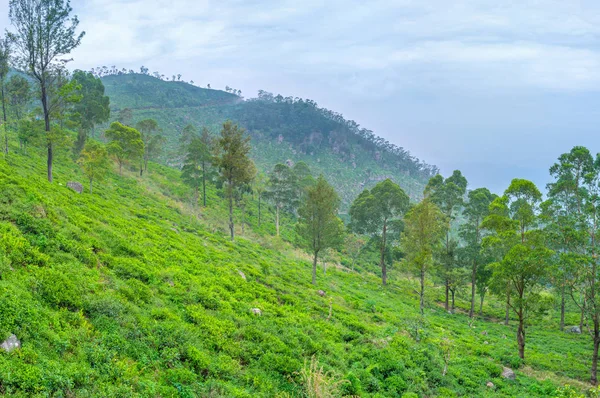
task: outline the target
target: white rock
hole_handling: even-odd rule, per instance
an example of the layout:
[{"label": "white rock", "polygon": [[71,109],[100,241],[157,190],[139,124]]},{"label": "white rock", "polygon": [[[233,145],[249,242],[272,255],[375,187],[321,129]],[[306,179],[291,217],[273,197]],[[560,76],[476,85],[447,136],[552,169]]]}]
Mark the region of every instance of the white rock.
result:
[{"label": "white rock", "polygon": [[0,344],[0,348],[6,351],[6,352],[10,352],[21,347],[21,343],[17,337],[13,334],[11,334],[5,341]]},{"label": "white rock", "polygon": [[513,380],[515,380],[516,376],[513,370],[507,367],[503,367],[502,377],[506,379]]},{"label": "white rock", "polygon": [[259,308],[251,308],[250,311],[252,313],[255,315],[259,316],[263,313],[262,312]]}]

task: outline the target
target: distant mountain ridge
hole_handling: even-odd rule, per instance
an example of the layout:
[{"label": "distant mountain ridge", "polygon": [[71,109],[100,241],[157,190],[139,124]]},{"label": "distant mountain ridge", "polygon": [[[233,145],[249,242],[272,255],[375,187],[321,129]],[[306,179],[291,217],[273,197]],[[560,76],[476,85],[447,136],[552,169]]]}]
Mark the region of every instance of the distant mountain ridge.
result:
[{"label": "distant mountain ridge", "polygon": [[315,101],[272,94],[261,90],[258,97],[246,100],[237,95],[219,90],[200,88],[181,81],[165,81],[149,75],[132,73],[112,75],[101,77],[111,100],[112,118],[116,118],[119,111],[125,108],[131,108],[134,122],[148,118],[157,119],[167,140],[167,151],[163,160],[168,164],[177,165],[182,156],[177,142],[184,127],[191,123],[198,127],[207,126],[216,134],[222,121],[231,119],[247,129],[252,138],[253,156],[258,167],[268,172],[276,163],[306,161],[311,167],[314,174],[323,173],[339,192],[346,207],[362,190],[386,178],[390,178],[400,184],[413,199],[419,198],[428,179],[438,172],[438,168],[416,159],[405,149],[392,144],[351,120],[346,120],[341,114],[319,107]]}]

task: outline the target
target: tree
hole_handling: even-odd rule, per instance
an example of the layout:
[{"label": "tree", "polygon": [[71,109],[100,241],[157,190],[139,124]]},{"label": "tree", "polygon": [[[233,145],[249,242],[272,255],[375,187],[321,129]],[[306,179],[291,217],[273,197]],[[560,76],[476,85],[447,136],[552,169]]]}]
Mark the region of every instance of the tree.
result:
[{"label": "tree", "polygon": [[[76,16],[70,16],[72,10],[69,0],[10,0],[9,7],[9,16],[16,32],[9,35],[19,55],[18,60],[26,72],[37,81],[39,88],[39,94],[42,105],[46,134],[51,135],[51,110],[48,97],[50,87],[54,84],[57,77],[56,69],[61,67],[61,63],[58,59],[68,54],[79,45],[85,33],[76,34],[76,30],[79,22]],[[47,139],[47,157],[48,179],[52,183],[53,145],[53,140]]]},{"label": "tree", "polygon": [[545,245],[545,238],[542,230],[538,228],[539,216],[539,206],[542,196],[539,190],[531,181],[520,179],[514,179],[504,193],[503,197],[496,200],[490,206],[490,214],[484,221],[484,226],[493,231],[494,235],[486,238],[490,244],[502,247],[505,254],[499,262],[491,264],[495,285],[500,293],[506,285],[507,297],[507,305],[514,312],[518,319],[517,340],[520,358],[524,360],[525,340],[525,328],[528,317],[540,300],[539,292],[547,272],[547,263],[552,253]]},{"label": "tree", "polygon": [[[449,302],[449,292],[454,289],[452,282],[455,271],[454,269],[457,263],[456,258],[456,248],[458,244],[455,239],[451,239],[451,233],[452,223],[461,207],[463,203],[463,198],[465,194],[467,185],[467,180],[462,175],[460,171],[455,170],[452,175],[444,180],[439,174],[430,179],[425,189],[425,195],[430,197],[433,202],[438,206],[446,216],[447,221],[446,232],[446,238],[444,243],[445,249],[442,255],[442,261],[441,276],[444,282],[445,288],[445,309],[450,311]],[[455,310],[452,306],[451,311]]]},{"label": "tree", "polygon": [[193,187],[195,193],[194,198],[195,198],[194,203],[198,203],[199,189],[202,185],[203,197],[203,206],[206,206],[206,190],[207,164],[212,160],[212,156],[210,149],[200,137],[193,137],[186,151],[186,155],[182,171],[182,178],[185,183]]},{"label": "tree", "polygon": [[471,264],[471,303],[469,315],[473,319],[475,310],[475,298],[477,281],[478,267],[485,264],[481,244],[483,236],[483,230],[480,225],[489,213],[489,205],[495,199],[496,195],[492,194],[487,188],[479,188],[468,192],[468,200],[463,211],[465,218],[465,222],[460,228],[459,235],[465,243],[465,247],[461,250],[466,264]]},{"label": "tree", "polygon": [[117,113],[117,117],[116,121],[117,121],[124,125],[131,125],[131,124],[133,120],[133,113],[131,109],[129,108],[124,108]]},{"label": "tree", "polygon": [[233,213],[234,201],[236,190],[243,185],[251,182],[255,175],[256,171],[254,164],[248,155],[251,148],[249,142],[251,138],[245,135],[245,130],[228,120],[223,125],[218,143],[220,153],[215,159],[215,163],[219,169],[220,173],[221,179],[225,185],[225,193],[228,200],[229,210],[229,224],[231,240],[234,241],[234,226]]},{"label": "tree", "polygon": [[81,96],[81,101],[75,105],[74,110],[79,116],[80,120],[80,127],[75,149],[76,153],[80,151],[83,147],[88,133],[93,134],[95,125],[109,121],[110,114],[110,101],[108,96],[105,96],[105,88],[100,78],[95,77],[92,73],[76,70],[73,74],[72,78],[80,87],[79,91]]},{"label": "tree", "polygon": [[106,173],[109,167],[108,153],[105,146],[96,141],[88,141],[81,152],[78,162],[81,166],[85,175],[88,178],[90,186],[90,194],[93,193],[93,182],[102,179]]},{"label": "tree", "polygon": [[409,198],[400,187],[389,179],[379,183],[371,190],[366,190],[362,192],[352,204],[350,210],[351,221],[351,226],[354,231],[361,234],[369,234],[378,239],[380,244],[380,265],[382,272],[382,283],[386,286],[387,280],[387,267],[385,259],[386,251],[388,245],[392,239],[388,234],[389,228],[399,230],[399,223],[407,210],[409,206]]},{"label": "tree", "polygon": [[316,285],[316,272],[319,253],[325,249],[331,247],[335,247],[343,241],[343,235],[344,231],[343,222],[338,218],[337,214],[340,204],[340,200],[334,188],[330,186],[323,176],[320,175],[315,185],[309,188],[306,196],[298,211],[299,215],[299,220],[297,226],[297,230],[301,240],[302,245],[309,250],[313,256],[312,283]]},{"label": "tree", "polygon": [[142,157],[144,149],[144,144],[141,138],[141,134],[134,128],[122,124],[118,122],[113,122],[108,130],[106,130],[105,135],[109,142],[107,148],[109,153],[116,159],[119,166],[119,174],[122,175],[122,166],[127,161],[133,162],[138,160]]},{"label": "tree", "polygon": [[144,152],[141,159],[140,170],[140,176],[142,176],[144,171],[147,170],[148,162],[159,154],[165,139],[157,133],[160,131],[157,121],[153,119],[144,119],[136,124],[136,129],[140,132],[142,140],[144,143]]},{"label": "tree", "polygon": [[9,62],[11,54],[11,49],[9,37],[0,38],[0,103],[1,101],[3,115],[2,124],[4,128],[5,138],[5,146],[4,151],[7,156],[9,151],[8,142],[7,115],[6,84],[6,80],[9,70]]},{"label": "tree", "polygon": [[409,210],[404,219],[404,230],[401,236],[401,245],[402,249],[405,254],[405,261],[410,269],[411,269],[419,276],[420,284],[420,290],[419,294],[421,315],[424,315],[425,279],[426,273],[433,267],[435,256],[440,249],[447,224],[447,218],[435,204],[427,196],[424,200]]},{"label": "tree", "polygon": [[286,165],[282,164],[276,164],[270,175],[265,194],[265,198],[275,206],[275,215],[276,235],[280,237],[280,212],[285,209],[289,211],[295,211],[298,204],[298,193],[295,176],[291,169]]}]

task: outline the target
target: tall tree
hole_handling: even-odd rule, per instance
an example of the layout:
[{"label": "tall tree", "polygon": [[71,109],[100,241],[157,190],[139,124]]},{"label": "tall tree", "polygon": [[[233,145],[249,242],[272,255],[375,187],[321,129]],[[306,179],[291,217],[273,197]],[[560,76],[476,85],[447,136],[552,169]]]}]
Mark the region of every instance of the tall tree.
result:
[{"label": "tall tree", "polygon": [[203,206],[206,206],[206,185],[207,175],[209,172],[208,167],[208,163],[212,161],[212,155],[209,148],[201,138],[196,136],[192,138],[186,150],[186,155],[182,169],[182,179],[193,188],[195,193],[194,198],[194,204],[198,204],[199,190],[202,186],[203,200]]},{"label": "tall tree", "polygon": [[6,82],[9,70],[9,64],[11,53],[11,44],[8,36],[4,38],[0,38],[0,100],[2,108],[2,125],[4,129],[5,143],[4,151],[7,156],[9,151],[8,142],[7,115]]},{"label": "tall tree", "polygon": [[[13,75],[6,85],[6,90],[8,106],[15,128],[18,131],[28,106],[31,100],[31,87],[28,80],[18,75]],[[25,143],[19,135],[19,143],[21,148],[23,148]]]},{"label": "tall tree", "polygon": [[485,258],[482,249],[481,244],[483,236],[483,230],[480,225],[489,213],[489,205],[495,199],[496,195],[492,194],[487,188],[479,188],[468,192],[468,201],[465,206],[463,213],[465,217],[465,222],[460,228],[460,236],[466,244],[462,250],[465,262],[471,265],[471,303],[469,315],[472,318],[475,312],[475,301],[478,267],[483,264]]},{"label": "tall tree", "polygon": [[225,185],[225,193],[228,200],[229,210],[229,224],[231,240],[233,241],[235,236],[233,215],[234,201],[237,189],[243,185],[251,182],[255,175],[256,169],[253,162],[248,156],[251,148],[249,143],[250,137],[245,135],[245,130],[232,122],[228,120],[223,125],[218,143],[219,153],[215,159],[215,163],[219,168],[221,179]]},{"label": "tall tree", "polygon": [[463,199],[466,192],[467,182],[459,170],[455,170],[451,176],[445,179],[439,174],[430,179],[425,190],[425,195],[430,197],[433,202],[438,206],[447,217],[446,238],[444,243],[445,249],[441,256],[442,260],[441,276],[445,286],[445,309],[450,311],[449,300],[449,294],[452,288],[453,274],[454,269],[457,263],[456,254],[457,241],[451,237],[452,223],[463,204]]},{"label": "tall tree", "polygon": [[159,133],[160,129],[155,119],[144,119],[136,124],[136,129],[140,132],[142,140],[144,143],[144,152],[141,159],[140,170],[140,176],[142,176],[143,172],[147,170],[148,162],[152,159],[156,158],[159,154],[165,141],[165,140]]},{"label": "tall tree", "polygon": [[373,189],[363,191],[352,204],[350,209],[351,223],[353,231],[362,234],[369,234],[378,239],[380,248],[380,265],[382,272],[382,281],[383,285],[387,285],[387,265],[385,260],[387,248],[394,235],[398,236],[398,234],[388,235],[390,228],[398,230],[399,223],[402,219],[409,206],[409,198],[399,185],[396,184],[389,179],[378,183]]},{"label": "tall tree", "polygon": [[258,173],[253,183],[253,192],[256,194],[258,202],[258,225],[260,228],[262,221],[262,201],[267,188],[267,178],[264,173]]},{"label": "tall tree", "polygon": [[276,164],[270,175],[265,194],[265,198],[275,206],[275,215],[276,235],[280,237],[280,212],[285,209],[294,212],[298,204],[298,193],[295,176],[292,170],[287,165],[281,164]]},{"label": "tall tree", "polygon": [[105,135],[109,142],[107,147],[108,153],[114,156],[119,166],[119,174],[122,175],[122,167],[127,161],[136,162],[142,157],[144,149],[144,144],[141,138],[141,134],[135,128],[124,125],[118,122],[113,122],[108,130],[106,130]]},{"label": "tall tree", "polygon": [[93,193],[93,182],[96,181],[101,180],[109,169],[109,164],[108,153],[104,145],[96,141],[88,141],[81,153],[78,162],[81,166],[85,175],[89,181],[90,194]]},{"label": "tall tree", "polygon": [[81,95],[81,101],[75,105],[74,110],[79,116],[80,120],[80,126],[75,147],[76,154],[84,147],[86,138],[88,134],[94,135],[94,127],[98,124],[103,123],[108,121],[110,116],[110,102],[109,97],[105,95],[105,88],[100,78],[95,77],[92,73],[76,70],[73,74],[72,79],[80,86],[79,91]]},{"label": "tall tree", "polygon": [[[18,60],[26,72],[37,81],[39,88],[39,95],[42,105],[46,134],[51,135],[51,111],[49,101],[49,90],[57,78],[56,68],[61,66],[60,58],[68,54],[79,45],[85,33],[75,33],[79,22],[76,16],[70,16],[72,10],[69,0],[10,0],[9,7],[9,16],[16,32],[9,35],[19,55]],[[48,181],[52,182],[53,148],[53,140],[47,139],[47,157]]]},{"label": "tall tree", "polygon": [[526,325],[528,317],[540,300],[539,291],[546,276],[547,264],[552,252],[546,246],[543,231],[538,228],[539,218],[539,207],[542,196],[539,190],[531,181],[520,179],[514,179],[500,200],[495,200],[490,207],[490,213],[483,224],[494,231],[494,235],[486,238],[505,249],[505,254],[499,262],[492,264],[493,277],[502,292],[507,285],[507,303],[518,318],[517,340],[520,358],[525,359]]},{"label": "tall tree", "polygon": [[420,310],[422,315],[424,314],[425,298],[425,277],[428,271],[433,267],[436,255],[440,250],[447,223],[446,216],[427,196],[423,201],[418,204],[408,211],[404,220],[404,230],[401,236],[401,245],[402,249],[405,254],[405,260],[409,267],[418,275],[420,283],[419,300],[420,298]]},{"label": "tall tree", "polygon": [[316,272],[319,253],[330,247],[335,247],[343,241],[344,228],[343,223],[337,216],[340,200],[334,188],[332,188],[321,174],[315,185],[307,189],[306,196],[298,211],[299,215],[299,221],[297,225],[297,229],[303,245],[313,254],[312,283],[316,285]]}]

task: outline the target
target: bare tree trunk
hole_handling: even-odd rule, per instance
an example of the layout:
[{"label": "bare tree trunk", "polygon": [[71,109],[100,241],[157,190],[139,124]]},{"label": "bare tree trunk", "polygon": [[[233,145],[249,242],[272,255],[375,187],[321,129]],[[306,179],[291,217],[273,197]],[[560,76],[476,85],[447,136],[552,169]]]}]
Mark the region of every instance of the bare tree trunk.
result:
[{"label": "bare tree trunk", "polygon": [[598,358],[600,343],[600,326],[597,315],[595,315],[594,318],[593,353],[591,373],[591,385],[597,385],[598,380],[597,379],[597,372]]},{"label": "bare tree trunk", "polygon": [[41,98],[43,109],[45,125],[46,138],[48,139],[47,146],[47,173],[48,181],[51,182],[53,181],[53,148],[49,136],[51,130],[50,125],[50,116],[48,107],[47,98],[46,88],[43,83],[41,86]]},{"label": "bare tree trunk", "polygon": [[524,360],[525,340],[524,315],[521,308],[519,311],[519,323],[517,333],[517,338],[519,353],[519,357]]},{"label": "bare tree trunk", "polygon": [[384,220],[384,223],[382,235],[382,241],[380,251],[381,249],[380,256],[380,264],[382,271],[382,284],[385,286],[387,283],[387,269],[385,261],[385,250],[386,242],[387,224],[387,220]]},{"label": "bare tree trunk", "polygon": [[565,289],[564,282],[563,280],[563,285],[561,291],[561,305],[560,324],[560,331],[564,331],[565,323]]},{"label": "bare tree trunk", "polygon": [[504,325],[509,325],[509,320],[510,302],[510,298],[509,289],[507,285],[506,307],[505,310],[505,320]]},{"label": "bare tree trunk", "polygon": [[451,312],[454,313],[455,309],[455,289],[450,289],[451,295]]},{"label": "bare tree trunk", "polygon": [[318,255],[318,251],[315,251],[314,254],[313,262],[312,275],[312,283],[313,285],[316,284],[317,263]]},{"label": "bare tree trunk", "polygon": [[231,181],[229,184],[229,193],[228,191],[229,197],[229,226],[231,238],[231,241],[234,241],[234,231],[233,210],[233,188],[231,185]]},{"label": "bare tree trunk", "polygon": [[581,332],[582,331],[583,331],[584,320],[585,316],[585,307],[586,303],[584,298],[584,301],[581,307],[580,320],[579,327]]},{"label": "bare tree trunk", "polygon": [[476,285],[476,281],[477,263],[474,259],[473,263],[471,279],[471,304],[470,308],[469,317],[472,318],[474,317],[475,309],[475,303]]},{"label": "bare tree trunk", "polygon": [[425,271],[423,267],[421,268],[420,277],[420,310],[422,316],[424,313],[424,287]]}]

